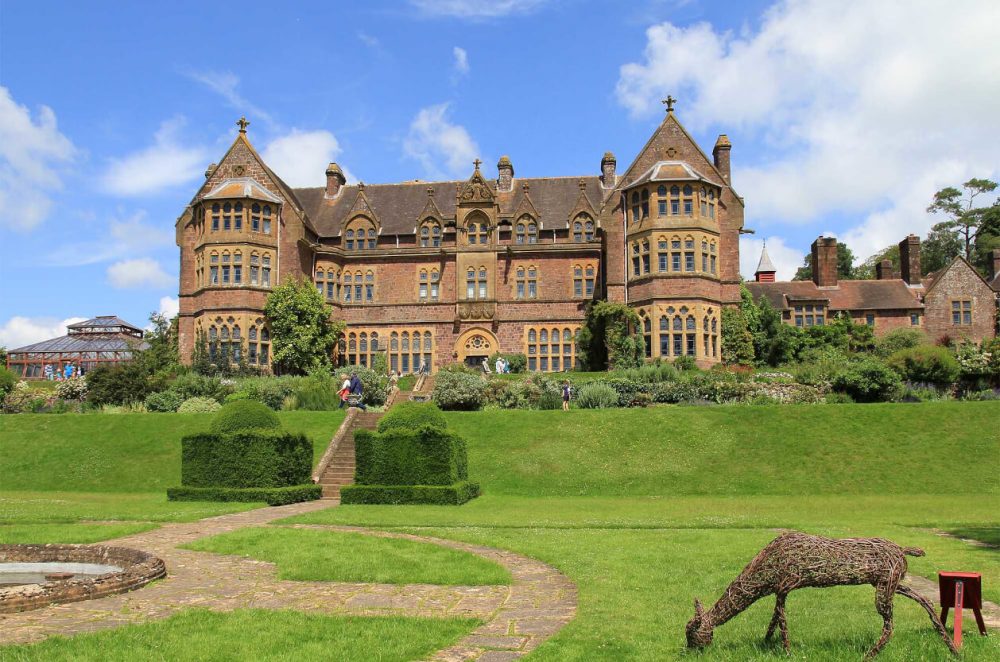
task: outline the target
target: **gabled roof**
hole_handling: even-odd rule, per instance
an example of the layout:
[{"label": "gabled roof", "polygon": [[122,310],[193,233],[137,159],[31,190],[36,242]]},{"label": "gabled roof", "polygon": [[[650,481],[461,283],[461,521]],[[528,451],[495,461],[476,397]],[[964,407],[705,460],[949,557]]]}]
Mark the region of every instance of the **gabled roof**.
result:
[{"label": "gabled roof", "polygon": [[935,288],[944,278],[947,273],[954,268],[962,265],[970,271],[989,288],[997,291],[979,272],[977,269],[962,256],[956,256],[948,265],[938,271],[928,275],[927,280],[931,281],[926,290],[926,294],[930,294]]},{"label": "gabled roof", "polygon": [[269,191],[251,178],[247,177],[225,179],[203,197],[204,199],[245,198],[267,201],[274,203],[280,203],[281,199]]},{"label": "gabled roof", "polygon": [[718,185],[702,174],[689,164],[683,161],[671,160],[657,162],[632,183],[627,186],[631,187],[651,181],[702,181]]},{"label": "gabled roof", "polygon": [[820,288],[812,281],[785,281],[769,283],[759,282],[746,282],[747,287],[755,299],[766,297],[776,310],[789,310],[797,301],[825,301],[831,310],[910,310],[923,309],[923,304],[916,298],[921,288],[910,288],[902,279],[890,279],[886,280],[840,280],[837,286]]},{"label": "gabled roof", "polygon": [[775,273],[776,269],[771,260],[767,252],[765,243],[763,246],[759,262],[757,267],[755,273]]}]

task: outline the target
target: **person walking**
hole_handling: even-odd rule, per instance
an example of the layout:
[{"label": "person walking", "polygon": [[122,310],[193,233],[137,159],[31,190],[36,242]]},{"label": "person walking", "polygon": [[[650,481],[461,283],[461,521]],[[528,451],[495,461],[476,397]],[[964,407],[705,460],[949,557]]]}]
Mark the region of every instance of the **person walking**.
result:
[{"label": "person walking", "polygon": [[504,374],[504,366],[505,362],[502,356],[498,356],[495,363],[495,368],[496,374]]},{"label": "person walking", "polygon": [[340,399],[340,403],[338,406],[338,410],[344,407],[348,400],[348,396],[351,391],[351,384],[350,380],[346,374],[342,374],[340,377],[341,383],[341,387],[338,393]]},{"label": "person walking", "polygon": [[351,395],[355,395],[357,399],[355,406],[363,411],[367,411],[367,408],[363,401],[363,384],[356,372],[352,372],[350,380],[350,391]]},{"label": "person walking", "polygon": [[569,411],[569,404],[571,397],[571,388],[569,380],[564,380],[562,388],[562,407],[563,411]]}]

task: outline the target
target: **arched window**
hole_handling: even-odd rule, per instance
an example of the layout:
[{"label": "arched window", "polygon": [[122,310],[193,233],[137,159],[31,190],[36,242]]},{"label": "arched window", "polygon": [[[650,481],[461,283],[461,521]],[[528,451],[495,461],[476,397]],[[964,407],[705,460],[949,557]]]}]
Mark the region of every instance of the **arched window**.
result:
[{"label": "arched window", "polygon": [[488,244],[488,238],[489,224],[487,219],[481,214],[477,214],[471,217],[466,227],[467,231],[467,240],[470,245],[484,245]]},{"label": "arched window", "polygon": [[251,232],[260,232],[260,216],[261,208],[258,203],[254,203],[251,208]]},{"label": "arched window", "polygon": [[430,244],[430,227],[425,224],[420,229],[420,243],[421,247],[428,247]]},{"label": "arched window", "polygon": [[349,272],[345,272],[343,278],[343,303],[351,303],[353,300],[353,275]]},{"label": "arched window", "polygon": [[271,284],[270,274],[271,272],[271,259],[270,255],[265,253],[262,257],[261,278],[261,283],[263,287],[270,288]]},{"label": "arched window", "polygon": [[708,193],[706,187],[701,187],[699,194],[700,210],[700,214],[703,218],[708,216]]},{"label": "arched window", "polygon": [[361,251],[366,250],[375,250],[377,243],[377,232],[372,222],[365,218],[356,218],[348,223],[347,229],[345,232],[344,249]]},{"label": "arched window", "polygon": [[670,188],[670,211],[671,215],[680,215],[680,186],[675,185]]},{"label": "arched window", "polygon": [[474,268],[468,268],[466,274],[466,299],[476,299],[476,272]]},{"label": "arched window", "polygon": [[592,219],[587,214],[579,214],[576,218],[573,225],[573,236],[575,242],[592,241],[594,236],[594,225]]},{"label": "arched window", "polygon": [[596,267],[593,265],[587,265],[585,272],[585,294],[588,298],[593,296],[596,282]]},{"label": "arched window", "polygon": [[430,297],[433,302],[439,300],[440,274],[437,269],[432,269],[430,274],[431,286]]},{"label": "arched window", "polygon": [[478,273],[478,299],[486,299],[488,290],[487,281],[487,271],[485,267],[481,266]]},{"label": "arched window", "polygon": [[534,220],[529,219],[526,224],[527,226],[527,244],[536,244],[537,242],[538,229],[537,224]]},{"label": "arched window", "polygon": [[345,250],[354,250],[354,246],[355,242],[354,237],[355,233],[353,229],[348,229],[345,234]]},{"label": "arched window", "polygon": [[243,207],[242,203],[238,202],[234,206],[234,229],[237,231],[242,231],[243,219]]},{"label": "arched window", "polygon": [[516,271],[516,291],[515,298],[520,299],[532,299],[537,298],[537,268],[533,265],[527,267],[519,266]]},{"label": "arched window", "polygon": [[701,244],[701,262],[702,264],[701,269],[703,273],[709,273],[709,264],[708,241],[702,237]]},{"label": "arched window", "polygon": [[233,258],[233,284],[238,285],[242,284],[242,253],[239,251],[235,251]]},{"label": "arched window", "polygon": [[664,185],[660,185],[657,189],[658,216],[667,216],[667,204],[668,206],[667,190]]},{"label": "arched window", "polygon": [[583,224],[579,221],[575,221],[573,224],[573,236],[574,242],[579,243],[583,241]]},{"label": "arched window", "polygon": [[579,265],[574,265],[573,270],[573,297],[584,297],[583,288],[584,284],[583,277],[583,268]]},{"label": "arched window", "polygon": [[329,300],[337,300],[337,294],[339,275],[334,273],[331,269],[326,272],[326,298]]},{"label": "arched window", "polygon": [[631,196],[632,210],[632,219],[633,223],[637,223],[641,220],[640,213],[641,208],[640,205],[640,197],[638,192],[634,191]]},{"label": "arched window", "polygon": [[526,228],[525,223],[521,222],[516,225],[515,240],[517,244],[524,244],[526,235]]},{"label": "arched window", "polygon": [[642,315],[643,333],[645,349],[645,354],[646,358],[651,358],[652,354],[652,321],[643,310]]},{"label": "arched window", "polygon": [[[365,275],[364,289],[365,293],[365,303],[371,303],[374,301],[374,297],[375,283],[373,271],[369,270]],[[356,275],[356,287],[360,287],[357,284],[360,280],[360,271]]]},{"label": "arched window", "polygon": [[429,294],[429,272],[425,269],[420,269],[418,277],[418,300],[423,301],[427,301]]},{"label": "arched window", "polygon": [[684,238],[684,272],[695,272],[695,263],[694,240],[690,235]]},{"label": "arched window", "polygon": [[717,269],[716,246],[716,242],[713,240],[710,244],[710,270],[712,274],[716,274]]},{"label": "arched window", "polygon": [[[263,208],[263,234],[271,234],[271,209],[270,205],[265,205]],[[262,363],[264,358],[262,357]]]},{"label": "arched window", "polygon": [[219,283],[219,254],[216,252],[211,252],[209,259],[209,286],[217,286]]},{"label": "arched window", "polygon": [[716,203],[715,194],[714,190],[708,190],[708,204],[709,218],[715,219],[715,207]]},{"label": "arched window", "polygon": [[220,207],[219,203],[214,203],[212,206],[212,216],[211,227],[212,231],[218,231],[220,228]]},{"label": "arched window", "polygon": [[692,186],[688,184],[683,187],[683,203],[684,215],[688,216],[693,215],[693,196],[694,192]]},{"label": "arched window", "polygon": [[223,251],[222,256],[222,285],[226,286],[231,284],[231,273],[232,269],[231,264],[231,254],[227,251]]},{"label": "arched window", "polygon": [[232,226],[232,207],[230,203],[226,202],[223,206],[223,230],[230,230]]},{"label": "arched window", "polygon": [[641,193],[641,201],[642,217],[646,219],[649,215],[649,193],[647,189],[643,189]]}]

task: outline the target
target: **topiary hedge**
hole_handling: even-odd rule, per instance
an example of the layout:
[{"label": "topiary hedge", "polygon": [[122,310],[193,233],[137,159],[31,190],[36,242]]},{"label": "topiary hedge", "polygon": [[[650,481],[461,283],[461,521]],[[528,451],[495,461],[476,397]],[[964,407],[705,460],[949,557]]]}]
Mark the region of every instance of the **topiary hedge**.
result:
[{"label": "topiary hedge", "polygon": [[371,485],[448,485],[467,479],[467,456],[466,443],[464,439],[441,428],[423,426],[415,430],[393,428],[381,433],[359,430],[355,434],[356,460],[356,483]]},{"label": "topiary hedge", "polygon": [[260,488],[191,487],[180,487],[168,488],[168,499],[174,501],[206,501],[229,502],[263,502],[273,506],[282,505],[310,500],[316,500],[322,497],[322,486],[313,484],[282,487]]},{"label": "topiary hedge", "polygon": [[304,435],[257,429],[225,434],[198,434],[182,437],[181,483],[186,487],[266,488],[299,485],[310,482],[313,456],[312,443]]},{"label": "topiary hedge", "polygon": [[213,418],[210,430],[216,434],[223,434],[252,429],[271,430],[276,430],[281,428],[280,420],[272,410],[262,403],[250,400],[240,400],[226,403]]},{"label": "topiary hedge", "polygon": [[383,432],[394,428],[414,430],[424,425],[440,428],[447,428],[447,422],[443,414],[436,404],[429,402],[418,402],[408,401],[394,405],[378,422],[378,432]]},{"label": "topiary hedge", "polygon": [[407,486],[363,485],[346,485],[341,488],[340,496],[342,504],[383,504],[404,505],[419,504],[442,505],[460,505],[480,495],[480,487],[477,482],[463,481],[452,485],[442,486],[427,486],[423,485]]}]

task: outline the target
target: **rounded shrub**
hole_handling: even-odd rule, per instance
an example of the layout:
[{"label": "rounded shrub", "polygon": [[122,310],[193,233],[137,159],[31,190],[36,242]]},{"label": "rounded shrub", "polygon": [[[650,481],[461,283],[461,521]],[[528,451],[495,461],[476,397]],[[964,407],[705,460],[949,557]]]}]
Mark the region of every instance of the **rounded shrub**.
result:
[{"label": "rounded shrub", "polygon": [[184,402],[185,398],[178,392],[170,390],[149,394],[145,401],[145,405],[148,411],[153,412],[176,412]]},{"label": "rounded shrub", "polygon": [[442,410],[478,410],[484,405],[486,390],[486,380],[480,375],[462,372],[453,372],[439,371],[435,378],[435,384],[432,395],[434,401]]},{"label": "rounded shrub", "polygon": [[211,425],[211,432],[218,434],[230,433],[250,429],[281,429],[280,421],[275,413],[265,405],[259,402],[247,400],[242,400],[228,403],[222,406],[213,418]]},{"label": "rounded shrub", "polygon": [[430,426],[443,429],[447,427],[446,419],[437,405],[431,402],[424,403],[420,402],[402,402],[392,407],[380,420],[377,428],[378,432],[384,432],[391,429],[399,429],[414,430],[422,426]]},{"label": "rounded shrub", "polygon": [[581,386],[578,390],[576,396],[576,403],[580,408],[591,409],[600,409],[617,407],[619,403],[619,394],[613,387],[608,384],[600,382],[592,382]]},{"label": "rounded shrub", "polygon": [[186,399],[177,409],[177,413],[209,413],[218,411],[221,406],[215,399],[197,396]]},{"label": "rounded shrub", "polygon": [[913,329],[901,328],[893,330],[876,340],[876,351],[880,356],[887,357],[892,355],[901,350],[914,348],[929,343],[925,333],[918,329]]},{"label": "rounded shrub", "polygon": [[857,402],[870,402],[889,401],[900,391],[901,381],[896,372],[879,361],[872,359],[865,359],[850,364],[845,370],[834,377],[832,384],[835,391],[848,394]]},{"label": "rounded shrub", "polygon": [[946,348],[938,346],[924,345],[900,350],[892,354],[887,361],[888,365],[896,371],[903,379],[915,383],[927,383],[939,385],[945,385],[953,383],[958,378],[960,371],[960,364],[951,351]]},{"label": "rounded shrub", "polygon": [[8,393],[12,391],[18,380],[14,373],[4,367],[0,367],[0,401]]}]

